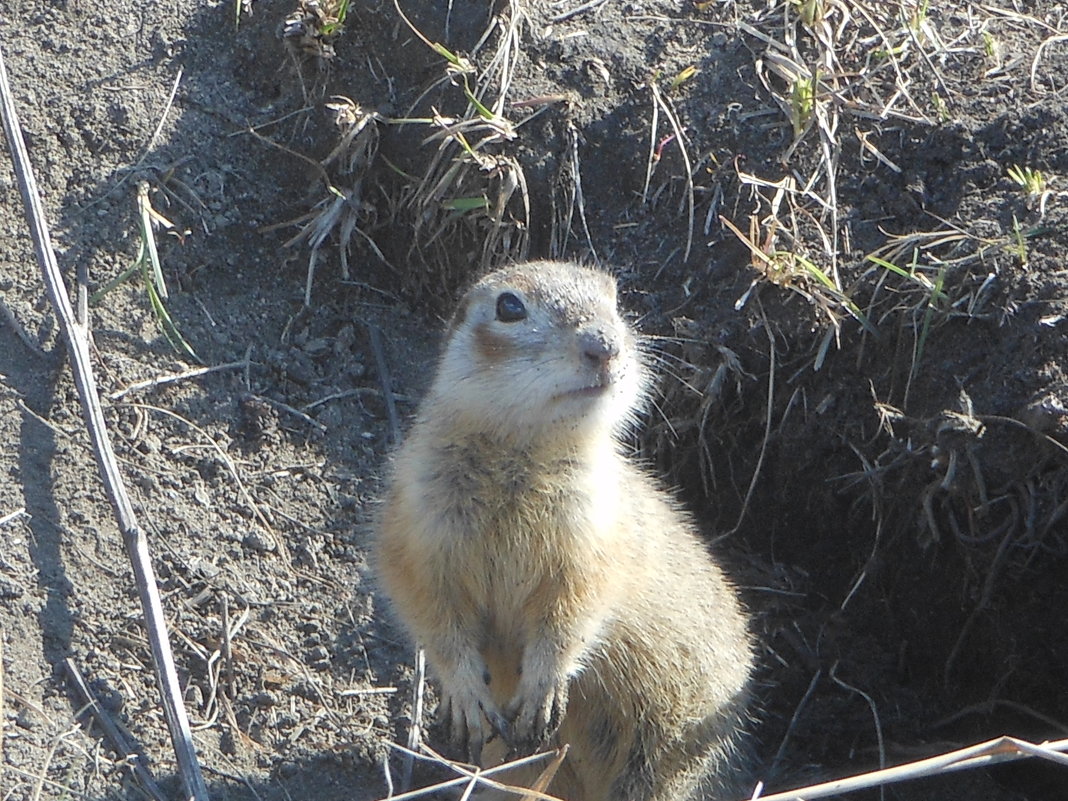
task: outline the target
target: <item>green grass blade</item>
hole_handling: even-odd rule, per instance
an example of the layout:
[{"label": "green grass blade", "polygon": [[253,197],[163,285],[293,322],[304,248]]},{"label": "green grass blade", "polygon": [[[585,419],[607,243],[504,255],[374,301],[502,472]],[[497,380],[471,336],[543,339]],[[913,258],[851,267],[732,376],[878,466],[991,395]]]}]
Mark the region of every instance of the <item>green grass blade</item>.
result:
[{"label": "green grass blade", "polygon": [[109,292],[120,284],[128,280],[134,275],[142,271],[142,262],[145,257],[145,247],[143,239],[140,246],[138,255],[133,265],[129,267],[117,276],[106,283],[91,295],[89,301],[92,304],[96,304]]},{"label": "green grass blade", "polygon": [[463,198],[451,198],[442,200],[442,208],[452,211],[457,211],[464,212],[488,208],[489,202],[487,198],[483,197],[465,197]]},{"label": "green grass blade", "polygon": [[944,284],[946,269],[944,266],[940,270],[936,278],[933,291],[928,301],[920,334],[917,344],[916,357],[914,364],[914,371],[917,369],[922,359],[926,341],[930,330],[935,309],[935,299],[939,296],[944,296],[942,292],[942,288]]},{"label": "green grass blade", "polygon": [[148,266],[146,260],[142,260],[142,271],[151,307],[159,322],[162,331],[168,342],[175,351],[184,354],[198,363],[203,363],[192,347],[182,335],[167,310],[148,273]]}]

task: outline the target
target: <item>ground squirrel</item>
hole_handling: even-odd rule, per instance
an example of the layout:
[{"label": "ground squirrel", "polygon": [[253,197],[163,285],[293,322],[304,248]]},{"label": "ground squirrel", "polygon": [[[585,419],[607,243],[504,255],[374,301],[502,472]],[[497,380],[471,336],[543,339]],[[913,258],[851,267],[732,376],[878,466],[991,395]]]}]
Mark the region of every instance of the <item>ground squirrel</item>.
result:
[{"label": "ground squirrel", "polygon": [[525,751],[547,742],[570,743],[570,751],[548,792],[568,801],[680,801],[724,791],[748,692],[752,653],[745,617],[732,588],[671,496],[625,456],[619,440],[645,395],[647,378],[634,332],[617,311],[615,281],[603,271],[541,260],[503,269],[484,278],[465,294],[451,321],[445,349],[414,426],[395,458],[392,481],[377,518],[375,544],[376,574],[397,615],[425,650],[441,686],[446,721],[477,759],[484,739],[496,732],[515,750]]}]

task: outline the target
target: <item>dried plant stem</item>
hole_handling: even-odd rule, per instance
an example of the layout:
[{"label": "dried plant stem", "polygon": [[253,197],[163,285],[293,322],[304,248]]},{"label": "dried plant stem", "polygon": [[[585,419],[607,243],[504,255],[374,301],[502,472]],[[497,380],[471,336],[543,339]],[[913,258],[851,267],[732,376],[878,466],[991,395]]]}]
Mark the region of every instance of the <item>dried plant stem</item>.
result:
[{"label": "dried plant stem", "polygon": [[107,430],[92,368],[87,332],[76,320],[52,247],[39,194],[18,120],[3,58],[0,52],[0,98],[2,102],[3,122],[27,216],[36,255],[50,299],[67,344],[73,376],[80,396],[95,457],[130,558],[145,619],[145,624],[165,713],[186,797],[201,801],[207,801],[208,793],[197,759],[166,629],[166,624],[144,532],[139,526],[122,478]]},{"label": "dried plant stem", "polygon": [[391,442],[395,445],[399,444],[400,438],[400,425],[394,396],[392,390],[391,376],[385,354],[380,331],[374,324],[368,324],[367,328],[380,382],[383,399],[386,405],[387,414],[390,430]]},{"label": "dried plant stem", "polygon": [[688,225],[686,243],[683,258],[684,262],[688,261],[692,249],[694,230],[695,208],[693,174],[693,170],[686,146],[684,133],[678,118],[671,105],[659,89],[654,79],[648,82],[655,104],[661,108],[668,120],[674,134],[676,144],[684,164],[686,180],[686,204]]},{"label": "dried plant stem", "polygon": [[0,628],[0,772],[2,772],[4,764],[4,740],[5,736],[4,723],[5,719],[4,706],[4,671],[3,658],[5,631],[2,625]]},{"label": "dried plant stem", "polygon": [[63,663],[70,681],[82,704],[82,709],[90,713],[125,764],[130,765],[144,792],[157,801],[166,801],[166,796],[162,791],[142,759],[112,719],[107,715],[96,696],[89,687],[77,666],[71,658],[66,658]]},{"label": "dried plant stem", "polygon": [[809,801],[856,790],[873,788],[906,780],[1030,757],[1041,757],[1068,766],[1068,739],[1037,744],[1007,736],[1001,737],[933,757],[893,767],[771,795],[753,794],[752,799],[762,801]]},{"label": "dried plant stem", "polygon": [[426,666],[425,653],[424,649],[420,647],[416,649],[414,660],[414,673],[412,687],[412,703],[411,722],[408,733],[407,744],[410,753],[406,754],[403,764],[401,782],[401,791],[406,792],[410,790],[414,765],[414,754],[418,751],[422,741],[422,724],[425,689]]},{"label": "dried plant stem", "polygon": [[122,389],[113,392],[108,395],[109,399],[114,400],[120,399],[132,392],[158,387],[211,373],[234,369],[245,369],[251,364],[247,358],[240,361],[236,361],[209,367],[196,368],[177,373],[161,375],[154,378],[133,383]]}]

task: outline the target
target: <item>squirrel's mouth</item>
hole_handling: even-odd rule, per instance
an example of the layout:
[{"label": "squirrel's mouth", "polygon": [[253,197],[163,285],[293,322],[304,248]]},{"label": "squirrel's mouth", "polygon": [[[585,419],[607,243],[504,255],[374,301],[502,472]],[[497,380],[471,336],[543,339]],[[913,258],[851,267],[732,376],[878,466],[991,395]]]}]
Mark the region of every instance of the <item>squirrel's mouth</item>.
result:
[{"label": "squirrel's mouth", "polygon": [[595,398],[603,396],[611,391],[615,382],[609,379],[602,383],[589,385],[570,390],[564,391],[556,394],[554,398],[558,400],[569,399]]},{"label": "squirrel's mouth", "polygon": [[573,377],[574,383],[570,389],[562,389],[553,395],[553,400],[560,401],[569,399],[578,400],[593,400],[613,394],[618,390],[625,375],[623,370],[610,367],[602,367],[601,369],[587,372],[583,375],[577,375]]}]

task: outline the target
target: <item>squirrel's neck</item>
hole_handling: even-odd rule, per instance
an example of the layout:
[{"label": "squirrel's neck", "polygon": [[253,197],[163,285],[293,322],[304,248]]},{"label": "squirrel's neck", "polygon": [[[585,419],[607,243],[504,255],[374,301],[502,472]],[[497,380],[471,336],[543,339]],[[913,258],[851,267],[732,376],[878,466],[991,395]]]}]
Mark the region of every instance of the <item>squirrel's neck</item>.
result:
[{"label": "squirrel's neck", "polygon": [[493,425],[492,421],[474,414],[455,413],[451,415],[436,414],[433,418],[423,418],[419,424],[428,439],[428,444],[436,450],[468,451],[488,460],[523,461],[532,464],[568,463],[577,466],[602,462],[606,454],[617,454],[619,446],[611,429],[591,425],[585,420],[565,421],[535,428],[522,425]]}]

